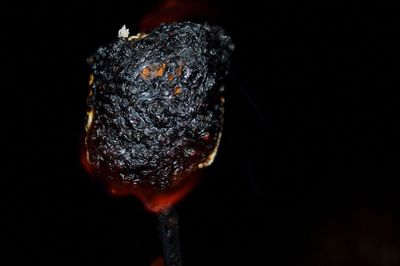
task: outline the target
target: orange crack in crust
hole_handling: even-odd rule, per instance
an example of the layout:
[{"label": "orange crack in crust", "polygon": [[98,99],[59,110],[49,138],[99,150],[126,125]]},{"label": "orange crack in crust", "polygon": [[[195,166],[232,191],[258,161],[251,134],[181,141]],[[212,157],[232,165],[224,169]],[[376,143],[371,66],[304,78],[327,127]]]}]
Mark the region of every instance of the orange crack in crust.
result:
[{"label": "orange crack in crust", "polygon": [[164,74],[167,66],[164,62],[163,64],[157,65],[153,65],[145,67],[142,71],[140,75],[142,78],[142,79],[146,80],[153,79],[157,77],[162,77]]},{"label": "orange crack in crust", "polygon": [[176,95],[181,93],[182,91],[181,87],[178,86],[176,87],[175,88],[173,95]]},{"label": "orange crack in crust", "polygon": [[178,75],[178,77],[182,75],[182,71],[183,65],[180,65],[176,68],[175,73],[177,77]]},{"label": "orange crack in crust", "polygon": [[147,79],[149,78],[151,72],[150,71],[149,67],[145,67],[142,71],[141,73],[141,77],[146,80]]},{"label": "orange crack in crust", "polygon": [[160,66],[159,66],[156,72],[156,76],[159,77],[163,76],[166,68],[166,64],[164,63]]}]

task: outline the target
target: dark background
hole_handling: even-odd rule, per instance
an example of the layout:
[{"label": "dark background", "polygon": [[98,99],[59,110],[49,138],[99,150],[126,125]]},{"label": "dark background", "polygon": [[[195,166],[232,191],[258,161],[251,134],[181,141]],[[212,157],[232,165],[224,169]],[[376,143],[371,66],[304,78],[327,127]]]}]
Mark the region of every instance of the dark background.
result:
[{"label": "dark background", "polygon": [[[196,21],[218,23],[231,35],[236,45],[231,74],[226,88],[226,118],[223,138],[217,160],[206,172],[199,186],[177,206],[180,217],[182,250],[185,265],[400,265],[398,189],[399,136],[398,99],[395,95],[399,87],[399,18],[393,8],[348,4],[330,6],[312,5],[308,6],[286,2],[281,6],[248,1],[237,3],[226,1],[203,3],[193,11],[186,4],[166,11],[173,17],[189,17]],[[156,7],[159,1],[134,1],[101,3],[97,1],[78,3],[67,1],[24,4],[20,3],[6,4],[1,10],[1,60],[3,64],[1,90],[3,165],[0,180],[2,189],[1,214],[2,265],[149,265],[161,252],[156,217],[144,210],[140,202],[133,198],[113,198],[94,185],[80,165],[79,158],[86,109],[85,102],[89,70],[85,61],[98,47],[115,39],[118,29],[125,23],[135,33],[146,16],[156,21],[161,19]]]}]

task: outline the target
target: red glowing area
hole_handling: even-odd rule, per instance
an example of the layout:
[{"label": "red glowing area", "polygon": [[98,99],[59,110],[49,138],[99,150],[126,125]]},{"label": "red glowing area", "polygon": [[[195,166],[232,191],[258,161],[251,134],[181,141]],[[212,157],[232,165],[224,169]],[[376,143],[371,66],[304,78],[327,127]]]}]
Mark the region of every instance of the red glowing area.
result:
[{"label": "red glowing area", "polygon": [[150,265],[151,266],[164,266],[164,261],[162,257],[159,257],[155,259]]},{"label": "red glowing area", "polygon": [[145,183],[137,185],[130,183],[124,183],[121,179],[116,177],[112,178],[106,173],[103,175],[96,175],[92,165],[88,162],[86,149],[84,146],[81,153],[81,164],[88,174],[97,182],[101,183],[112,196],[129,196],[133,195],[141,200],[147,210],[157,213],[169,208],[185,197],[193,188],[197,184],[199,175],[197,172],[185,177],[176,184],[165,190],[161,191],[155,188],[148,183]]},{"label": "red glowing area", "polygon": [[162,23],[168,23],[187,20],[192,20],[198,18],[202,18],[204,21],[204,18],[216,16],[216,12],[213,6],[211,1],[182,0],[165,0],[162,1],[142,18],[139,24],[139,29],[144,32],[151,30],[156,27],[157,27]]}]

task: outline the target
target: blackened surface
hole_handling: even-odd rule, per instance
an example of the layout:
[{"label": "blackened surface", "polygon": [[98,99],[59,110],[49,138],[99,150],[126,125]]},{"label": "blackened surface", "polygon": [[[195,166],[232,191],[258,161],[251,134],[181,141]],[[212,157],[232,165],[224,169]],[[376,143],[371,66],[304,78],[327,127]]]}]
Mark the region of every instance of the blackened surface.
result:
[{"label": "blackened surface", "polygon": [[198,164],[204,162],[213,151],[217,143],[222,126],[223,107],[222,102],[222,82],[228,71],[228,65],[233,46],[231,40],[220,27],[185,22],[161,26],[143,38],[131,41],[121,38],[107,46],[100,48],[89,60],[94,76],[93,93],[88,100],[89,109],[94,111],[93,122],[88,132],[87,143],[91,163],[99,174],[117,178],[126,183],[148,183],[161,190],[178,183],[180,179],[197,169]]}]

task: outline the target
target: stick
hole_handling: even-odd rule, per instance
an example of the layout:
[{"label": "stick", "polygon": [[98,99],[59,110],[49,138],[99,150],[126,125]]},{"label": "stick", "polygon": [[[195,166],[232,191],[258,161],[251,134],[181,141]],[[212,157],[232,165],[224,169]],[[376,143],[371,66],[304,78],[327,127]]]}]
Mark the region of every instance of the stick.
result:
[{"label": "stick", "polygon": [[163,251],[164,260],[165,266],[182,266],[181,250],[180,249],[178,226],[178,217],[177,212],[172,208],[168,208],[170,209],[165,210],[158,214],[158,218],[160,223],[160,237],[162,241]]}]

